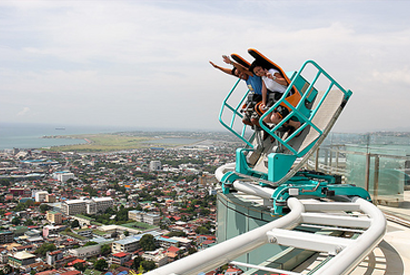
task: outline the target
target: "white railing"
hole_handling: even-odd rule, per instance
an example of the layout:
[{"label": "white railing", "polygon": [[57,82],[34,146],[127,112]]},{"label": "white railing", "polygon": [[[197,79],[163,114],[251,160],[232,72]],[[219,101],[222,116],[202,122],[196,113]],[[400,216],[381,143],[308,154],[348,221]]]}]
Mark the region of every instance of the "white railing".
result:
[{"label": "white railing", "polygon": [[[290,271],[275,269],[248,263],[233,262],[236,258],[261,246],[270,243],[328,253],[329,257],[325,263],[317,270],[313,274],[317,275],[322,274],[347,274],[363,260],[378,244],[384,236],[386,228],[386,221],[384,216],[377,207],[363,199],[358,198],[351,202],[342,203],[320,202],[312,200],[302,201],[295,198],[289,198],[288,203],[291,212],[284,216],[265,225],[204,250],[149,272],[145,275],[195,275],[213,270],[227,263],[233,263],[240,266],[285,274],[302,274]],[[356,240],[301,232],[292,229],[301,224],[305,225],[329,227],[334,225],[338,230],[349,229],[362,233]],[[330,211],[333,213],[325,213]]]}]

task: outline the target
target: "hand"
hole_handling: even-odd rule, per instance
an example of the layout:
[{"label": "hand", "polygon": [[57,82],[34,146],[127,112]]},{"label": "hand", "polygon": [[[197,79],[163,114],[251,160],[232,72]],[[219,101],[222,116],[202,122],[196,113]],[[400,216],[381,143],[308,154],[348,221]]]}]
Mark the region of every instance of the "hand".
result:
[{"label": "hand", "polygon": [[227,64],[232,64],[232,63],[229,57],[225,55],[221,56],[223,57],[223,61]]},{"label": "hand", "polygon": [[267,108],[267,106],[266,105],[262,103],[261,105],[261,109],[264,110],[268,109]]},{"label": "hand", "polygon": [[211,61],[208,62],[215,68],[217,68],[217,65],[216,65]]}]

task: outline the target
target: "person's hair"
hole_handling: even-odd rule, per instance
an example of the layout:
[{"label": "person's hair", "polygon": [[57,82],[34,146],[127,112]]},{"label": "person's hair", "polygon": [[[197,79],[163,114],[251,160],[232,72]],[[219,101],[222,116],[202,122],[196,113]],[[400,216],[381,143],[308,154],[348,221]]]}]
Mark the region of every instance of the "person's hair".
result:
[{"label": "person's hair", "polygon": [[264,65],[262,61],[257,59],[255,59],[252,63],[249,68],[249,71],[253,73],[254,74],[255,74],[254,71],[255,68],[259,66],[262,66],[260,67],[264,68]]},{"label": "person's hair", "polygon": [[237,68],[235,67],[234,66],[231,72],[232,75],[235,75],[235,71],[237,71]]}]

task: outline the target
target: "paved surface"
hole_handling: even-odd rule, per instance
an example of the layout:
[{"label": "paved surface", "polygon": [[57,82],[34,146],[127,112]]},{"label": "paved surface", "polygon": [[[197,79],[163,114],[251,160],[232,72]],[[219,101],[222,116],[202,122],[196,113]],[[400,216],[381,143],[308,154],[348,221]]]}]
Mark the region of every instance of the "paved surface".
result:
[{"label": "paved surface", "polygon": [[410,274],[410,228],[392,222],[388,222],[387,231],[383,241],[374,250],[351,274],[354,275],[397,275]]},{"label": "paved surface", "polygon": [[[410,274],[410,228],[390,222],[388,221],[387,232],[383,241],[366,257],[364,261],[355,268],[349,275],[399,275]],[[311,271],[326,259],[326,254],[320,254],[315,259],[311,259],[307,261],[298,268],[303,270],[293,270],[302,274],[307,274]]]}]

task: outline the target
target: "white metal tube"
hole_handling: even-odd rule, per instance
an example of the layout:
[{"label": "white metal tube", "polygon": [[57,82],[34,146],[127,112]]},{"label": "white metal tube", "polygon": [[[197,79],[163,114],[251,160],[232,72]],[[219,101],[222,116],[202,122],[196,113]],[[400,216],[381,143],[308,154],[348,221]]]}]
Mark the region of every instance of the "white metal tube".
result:
[{"label": "white metal tube", "polygon": [[361,210],[369,215],[371,222],[371,226],[355,241],[354,246],[348,246],[340,253],[335,257],[329,261],[317,271],[313,274],[318,275],[338,274],[339,275],[349,274],[380,242],[385,234],[387,223],[383,213],[373,204],[363,199],[358,198],[355,203],[359,204]]},{"label": "white metal tube", "polygon": [[285,230],[276,228],[272,230],[267,233],[269,237],[276,241],[276,243],[284,246],[296,247],[300,249],[311,250],[322,252],[327,252],[333,255],[342,249],[350,244],[355,241],[349,239],[323,235],[317,234],[313,237],[311,233],[296,231]]},{"label": "white metal tube", "polygon": [[342,225],[346,227],[353,227],[366,228],[370,226],[370,220],[367,218],[360,218],[342,215],[337,216],[335,215],[324,214],[318,213],[306,213],[302,214],[302,222],[305,223],[309,223],[321,225],[332,225],[336,226],[338,225]]},{"label": "white metal tube", "polygon": [[180,275],[196,275],[201,272],[207,272],[235,259],[240,256],[257,248],[267,243],[268,243],[268,237],[266,233],[274,228],[292,228],[300,222],[300,215],[304,210],[303,204],[294,198],[290,198],[288,202],[291,212],[284,216],[265,225],[248,232],[240,235],[209,248],[149,272],[144,275],[168,275],[173,273]]},{"label": "white metal tube", "polygon": [[230,263],[237,266],[244,266],[249,268],[253,268],[259,270],[265,271],[274,272],[278,274],[295,275],[301,275],[301,273],[292,272],[279,269],[275,268],[269,268],[261,266],[250,264],[240,262],[232,261]]},{"label": "white metal tube", "polygon": [[235,163],[230,163],[223,165],[217,168],[215,172],[215,176],[218,181],[222,181],[221,180],[224,174],[228,171],[235,171]]},{"label": "white metal tube", "polygon": [[234,190],[240,191],[246,194],[259,196],[259,197],[270,200],[275,190],[271,188],[262,187],[254,184],[250,184],[245,182],[235,181],[232,186],[236,189]]}]

